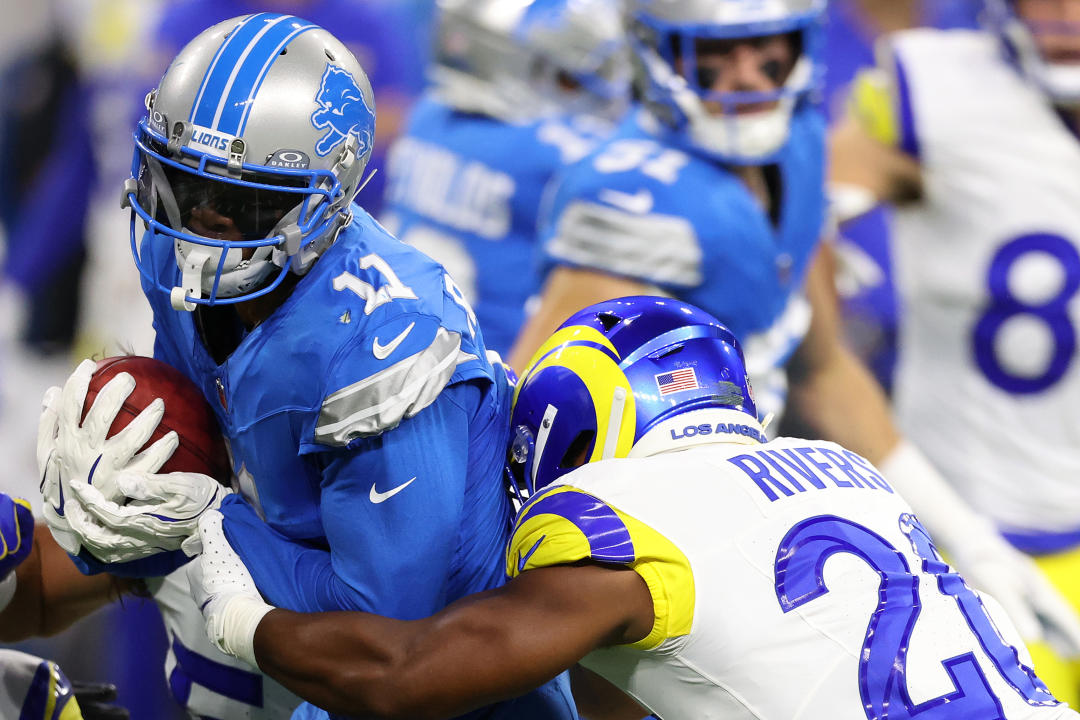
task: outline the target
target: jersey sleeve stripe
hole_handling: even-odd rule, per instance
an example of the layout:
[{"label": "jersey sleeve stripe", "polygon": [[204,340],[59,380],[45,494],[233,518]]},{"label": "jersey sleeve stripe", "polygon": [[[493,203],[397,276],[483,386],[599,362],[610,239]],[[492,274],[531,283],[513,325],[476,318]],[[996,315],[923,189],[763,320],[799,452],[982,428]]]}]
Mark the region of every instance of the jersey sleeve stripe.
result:
[{"label": "jersey sleeve stripe", "polygon": [[529,507],[522,516],[522,521],[545,514],[561,517],[579,529],[589,542],[591,558],[596,561],[624,564],[631,563],[635,557],[633,542],[625,524],[613,510],[599,499],[581,491],[572,490],[565,492],[551,493]]},{"label": "jersey sleeve stripe", "polygon": [[375,435],[395,427],[405,418],[414,415],[433,402],[452,376],[459,361],[461,336],[440,328],[431,344],[420,352],[406,358],[383,370],[327,396],[323,403],[315,430],[315,441],[324,444],[342,446],[359,437]]},{"label": "jersey sleeve stripe", "polygon": [[555,234],[548,242],[546,252],[555,260],[660,284],[695,287],[703,283],[702,252],[692,225],[685,218],[656,215],[634,215],[590,202],[572,202],[560,217]]},{"label": "jersey sleeve stripe", "polygon": [[897,106],[897,116],[899,123],[899,138],[898,147],[915,159],[920,159],[920,145],[915,125],[915,119],[911,99],[910,89],[905,68],[898,54],[893,52],[892,59],[895,77],[895,86]]}]

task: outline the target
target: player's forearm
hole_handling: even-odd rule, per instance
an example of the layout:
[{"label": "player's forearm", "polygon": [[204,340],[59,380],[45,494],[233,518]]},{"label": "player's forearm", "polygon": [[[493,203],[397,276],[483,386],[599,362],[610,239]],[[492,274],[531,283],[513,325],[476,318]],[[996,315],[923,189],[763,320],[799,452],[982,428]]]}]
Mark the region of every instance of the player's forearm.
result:
[{"label": "player's forearm", "polygon": [[14,596],[0,615],[0,642],[17,642],[28,638],[55,635],[110,601],[119,587],[114,587],[114,580],[107,575],[85,576],[80,573],[63,550],[56,545],[48,528],[42,525],[35,529],[33,549],[28,557],[16,570],[17,583]]},{"label": "player's forearm", "polygon": [[862,363],[838,343],[830,352],[830,361],[818,364],[809,372],[804,375],[793,377],[790,404],[793,411],[825,438],[838,443],[862,455],[874,463],[880,462],[898,445],[900,436],[891,417],[883,391]]},{"label": "player's forearm", "polygon": [[258,626],[254,640],[254,653],[261,670],[301,697],[330,712],[354,717],[419,720],[454,717],[481,706],[519,695],[548,678],[513,680],[513,673],[492,660],[490,648],[484,648],[486,633],[481,627],[469,633],[469,623],[451,620],[449,625],[437,617],[408,623],[368,614],[347,612],[304,614],[276,610],[266,615]]}]

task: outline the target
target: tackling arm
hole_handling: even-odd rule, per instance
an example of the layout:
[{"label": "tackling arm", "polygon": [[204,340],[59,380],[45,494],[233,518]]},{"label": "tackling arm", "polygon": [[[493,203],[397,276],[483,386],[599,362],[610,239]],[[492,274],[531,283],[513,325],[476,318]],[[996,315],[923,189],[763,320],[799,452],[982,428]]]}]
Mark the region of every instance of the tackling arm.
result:
[{"label": "tackling arm", "polygon": [[32,549],[28,557],[16,570],[17,585],[10,603],[0,614],[0,642],[16,642],[30,637],[53,635],[65,629],[78,620],[115,599],[119,593],[132,588],[133,581],[116,578],[103,574],[87,576],[80,573],[64,550],[58,546],[47,527],[41,525],[35,529]]}]

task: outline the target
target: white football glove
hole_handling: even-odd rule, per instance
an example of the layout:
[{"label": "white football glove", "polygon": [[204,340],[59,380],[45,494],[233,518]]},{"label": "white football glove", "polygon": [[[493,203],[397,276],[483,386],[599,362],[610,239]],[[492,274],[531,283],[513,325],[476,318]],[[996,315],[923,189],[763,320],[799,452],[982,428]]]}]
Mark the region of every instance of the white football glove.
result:
[{"label": "white football glove", "polygon": [[989,594],[1000,603],[1026,642],[1046,641],[1061,655],[1072,658],[1080,657],[1080,619],[1070,605],[1031,558],[1017,550],[1004,539],[988,521],[967,526],[962,542],[956,539],[946,552],[969,586]]},{"label": "white football glove", "polygon": [[1030,558],[1014,548],[1000,535],[991,522],[977,513],[948,484],[916,447],[904,441],[878,466],[911,505],[938,545],[970,586],[993,596],[1005,610],[1025,641],[1048,641],[1065,657],[1080,657],[1080,617]]},{"label": "white football glove", "polygon": [[139,453],[160,422],[164,412],[164,401],[156,399],[115,436],[105,437],[124,402],[134,388],[134,378],[121,372],[100,390],[84,421],[80,422],[87,389],[97,364],[88,360],[79,365],[62,389],[54,387],[46,391],[39,427],[37,454],[44,504],[43,515],[59,545],[74,556],[83,548],[103,563],[122,563],[181,548],[190,556],[198,551],[197,514],[210,507],[216,507],[228,491],[210,477],[191,473],[155,474],[179,445],[176,432],[170,432]]},{"label": "white football glove", "polygon": [[275,608],[264,602],[249,572],[229,543],[223,531],[223,514],[216,510],[204,512],[197,523],[202,545],[202,554],[186,566],[193,599],[204,615],[207,635],[212,644],[223,652],[245,661],[254,667],[258,667],[254,654],[253,643],[256,628],[264,616]]}]

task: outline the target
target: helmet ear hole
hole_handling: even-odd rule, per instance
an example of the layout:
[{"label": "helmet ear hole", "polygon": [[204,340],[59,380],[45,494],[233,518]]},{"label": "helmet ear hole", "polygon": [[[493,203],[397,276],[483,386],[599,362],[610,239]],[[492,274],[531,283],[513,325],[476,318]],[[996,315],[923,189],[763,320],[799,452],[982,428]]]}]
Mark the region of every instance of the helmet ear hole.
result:
[{"label": "helmet ear hole", "polygon": [[573,441],[568,445],[567,449],[559,463],[559,469],[569,469],[578,467],[584,464],[588,460],[589,451],[593,444],[596,434],[595,429],[585,429],[580,431]]},{"label": "helmet ear hole", "polygon": [[621,322],[623,319],[613,313],[604,312],[597,315],[597,318],[603,327],[605,331],[609,331]]}]

